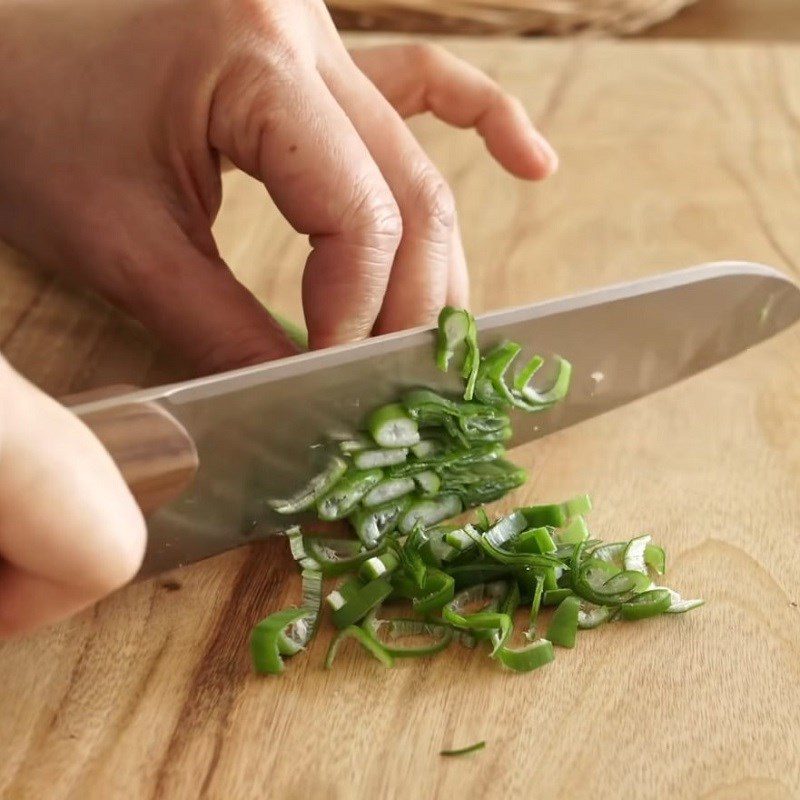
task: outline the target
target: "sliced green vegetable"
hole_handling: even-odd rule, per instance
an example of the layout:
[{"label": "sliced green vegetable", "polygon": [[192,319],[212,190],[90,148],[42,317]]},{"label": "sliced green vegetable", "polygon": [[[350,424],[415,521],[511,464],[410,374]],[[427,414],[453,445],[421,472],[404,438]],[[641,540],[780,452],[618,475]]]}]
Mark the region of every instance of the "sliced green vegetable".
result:
[{"label": "sliced green vegetable", "polygon": [[628,543],[623,554],[623,562],[625,570],[639,572],[648,576],[648,569],[645,560],[646,547],[650,542],[652,537],[648,534],[631,539]]},{"label": "sliced green vegetable", "polygon": [[[454,633],[452,628],[446,624],[437,622],[426,622],[415,619],[400,618],[384,619],[377,618],[377,613],[373,610],[364,621],[363,628],[379,641],[384,649],[395,658],[413,658],[435,655],[448,647],[453,639]],[[403,644],[401,640],[416,639],[420,638],[428,640],[426,644]]]},{"label": "sliced green vegetable", "polygon": [[399,402],[378,408],[370,414],[367,420],[367,426],[376,442],[382,447],[389,448],[406,448],[417,444],[420,440],[419,432],[417,424],[409,415],[404,407]]},{"label": "sliced green vegetable", "polygon": [[403,514],[410,504],[410,498],[406,496],[372,509],[358,508],[350,515],[349,519],[359,538],[367,548],[373,548],[379,544],[383,538],[394,530]]},{"label": "sliced green vegetable", "polygon": [[318,566],[324,577],[334,577],[352,572],[357,569],[366,561],[384,552],[385,547],[381,545],[371,549],[363,549],[360,540],[303,537],[305,551]]},{"label": "sliced green vegetable", "polygon": [[516,672],[529,672],[545,665],[553,661],[555,657],[553,645],[548,639],[538,639],[520,648],[502,647],[493,655],[504,667]]},{"label": "sliced green vegetable", "polygon": [[480,741],[472,745],[458,749],[446,750],[440,751],[440,755],[448,757],[465,755],[485,748],[485,741]]},{"label": "sliced green vegetable", "polygon": [[410,494],[415,490],[415,480],[411,478],[388,478],[381,481],[368,491],[363,497],[362,504],[365,508],[374,508]]},{"label": "sliced green vegetable", "polygon": [[705,601],[702,599],[683,599],[680,594],[670,589],[665,589],[670,595],[670,604],[665,613],[673,614],[686,612],[703,605]]},{"label": "sliced green vegetable", "polygon": [[665,612],[670,608],[672,599],[668,590],[664,589],[653,589],[636,595],[632,597],[620,607],[620,613],[623,619],[630,620],[637,620],[659,615]]},{"label": "sliced green vegetable", "polygon": [[382,554],[371,557],[362,564],[360,569],[359,574],[364,580],[370,581],[392,573],[400,566],[400,560],[395,552],[389,551]]},{"label": "sliced green vegetable", "polygon": [[368,450],[363,450],[354,454],[353,461],[356,468],[363,470],[392,466],[406,462],[408,452],[408,448],[400,447],[402,448],[388,448]]},{"label": "sliced green vegetable", "polygon": [[557,588],[543,591],[542,605],[546,607],[558,605],[565,599],[573,595],[573,591],[568,588]]},{"label": "sliced green vegetable", "polygon": [[580,608],[580,599],[574,596],[569,596],[562,600],[553,615],[546,638],[554,644],[567,648],[574,648],[578,627],[578,620]]},{"label": "sliced green vegetable", "polygon": [[412,603],[414,609],[418,614],[427,615],[439,610],[453,599],[455,586],[454,578],[438,569],[428,569],[423,584],[421,596],[413,598]]},{"label": "sliced green vegetable", "polygon": [[652,544],[647,544],[645,551],[644,557],[646,565],[658,575],[663,575],[666,567],[666,556],[663,548]]},{"label": "sliced green vegetable", "polygon": [[562,544],[575,544],[587,540],[589,536],[589,532],[584,517],[576,514],[567,526],[562,529],[558,534],[558,541]]},{"label": "sliced green vegetable", "polygon": [[330,458],[324,470],[309,481],[309,483],[287,499],[271,499],[268,504],[277,512],[283,514],[291,514],[303,511],[311,507],[338,482],[347,470],[347,464],[343,459],[334,456]]},{"label": "sliced green vegetable", "polygon": [[426,470],[414,475],[413,480],[422,495],[427,496],[435,495],[441,489],[442,483],[441,477],[434,470]]},{"label": "sliced green vegetable", "polygon": [[462,509],[461,500],[455,495],[441,495],[435,499],[420,499],[412,502],[399,521],[399,528],[401,532],[407,533],[417,525],[428,527],[459,514]]},{"label": "sliced green vegetable", "polygon": [[394,658],[377,640],[366,631],[355,625],[349,625],[337,633],[331,642],[325,660],[325,668],[330,670],[343,641],[348,638],[354,639],[369,653],[386,667],[390,668],[394,666]]},{"label": "sliced green vegetable", "polygon": [[381,481],[383,474],[380,469],[352,471],[343,476],[330,491],[317,501],[317,513],[320,519],[330,521],[342,519],[352,512],[359,502],[370,489]]},{"label": "sliced green vegetable", "polygon": [[251,650],[253,661],[256,671],[260,674],[279,674],[283,672],[284,665],[278,644],[279,637],[283,635],[286,628],[307,616],[308,612],[306,608],[289,608],[271,614],[254,627],[251,637]]},{"label": "sliced green vegetable", "polygon": [[598,627],[599,625],[612,619],[615,612],[610,606],[605,606],[595,605],[582,600],[580,604],[578,615],[578,629],[592,629]]},{"label": "sliced green vegetable", "polygon": [[377,579],[367,583],[350,596],[343,597],[344,603],[332,613],[333,622],[339,629],[344,628],[357,622],[365,616],[368,612],[386,599],[392,593],[392,586],[390,582],[384,579]]}]

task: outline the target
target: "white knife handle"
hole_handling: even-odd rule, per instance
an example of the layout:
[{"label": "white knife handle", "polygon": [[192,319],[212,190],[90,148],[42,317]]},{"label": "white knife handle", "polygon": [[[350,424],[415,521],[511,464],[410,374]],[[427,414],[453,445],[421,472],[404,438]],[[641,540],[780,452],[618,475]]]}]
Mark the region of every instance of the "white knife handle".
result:
[{"label": "white knife handle", "polygon": [[[197,449],[191,437],[181,424],[156,403],[133,403],[102,411],[86,414],[81,419],[93,432],[111,454],[144,514],[153,512],[174,500],[193,482],[199,463]],[[125,385],[116,385],[59,398],[63,404],[69,406],[99,400],[134,391],[136,387]]]}]

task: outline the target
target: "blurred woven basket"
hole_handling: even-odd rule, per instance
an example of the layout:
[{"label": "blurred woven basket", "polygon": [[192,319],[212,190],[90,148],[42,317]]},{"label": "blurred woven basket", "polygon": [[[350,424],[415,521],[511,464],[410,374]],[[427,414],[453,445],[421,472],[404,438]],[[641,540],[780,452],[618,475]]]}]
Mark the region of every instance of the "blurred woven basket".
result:
[{"label": "blurred woven basket", "polygon": [[578,32],[614,34],[632,34],[673,16],[677,11],[697,0],[329,0],[329,5],[339,27],[379,30],[478,33],[535,34],[559,35]]}]

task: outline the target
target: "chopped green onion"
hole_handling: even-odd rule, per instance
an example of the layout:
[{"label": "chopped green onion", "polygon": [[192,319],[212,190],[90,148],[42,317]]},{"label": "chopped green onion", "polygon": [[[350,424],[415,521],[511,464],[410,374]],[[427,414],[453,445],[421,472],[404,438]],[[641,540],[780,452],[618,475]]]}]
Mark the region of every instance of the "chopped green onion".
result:
[{"label": "chopped green onion", "polygon": [[401,448],[413,446],[420,441],[419,431],[416,423],[401,404],[395,403],[377,409],[369,415],[367,422],[368,427],[374,439],[381,447],[392,448]]},{"label": "chopped green onion", "polygon": [[370,437],[363,433],[359,433],[354,436],[346,437],[338,439],[337,444],[339,449],[342,454],[347,455],[374,448],[374,440]]},{"label": "chopped green onion", "polygon": [[390,551],[376,556],[371,557],[362,564],[359,574],[366,580],[373,580],[392,573],[397,569],[400,564],[400,560],[395,553]]},{"label": "chopped green onion", "polygon": [[331,641],[325,661],[326,670],[331,668],[342,642],[347,638],[353,638],[366,650],[386,667],[390,668],[394,666],[394,659],[376,639],[363,629],[355,625],[349,625],[340,631]]},{"label": "chopped green onion", "polygon": [[413,598],[412,603],[414,609],[417,613],[426,615],[438,610],[453,600],[455,585],[453,577],[437,569],[429,569],[425,577],[421,596]]},{"label": "chopped green onion", "polygon": [[384,449],[362,450],[354,455],[353,460],[355,467],[362,470],[392,466],[400,464],[405,462],[408,454],[408,448],[382,448]]},{"label": "chopped green onion", "polygon": [[360,541],[351,539],[333,539],[304,537],[305,550],[316,563],[324,577],[334,577],[354,571],[367,560],[381,554],[385,549],[384,545],[371,549],[363,549]]},{"label": "chopped green onion", "polygon": [[370,489],[381,481],[383,474],[379,469],[353,471],[343,476],[330,491],[317,501],[317,513],[320,519],[330,521],[342,519],[352,512],[363,497]]},{"label": "chopped green onion", "polygon": [[374,508],[385,504],[391,501],[407,495],[414,491],[415,485],[414,479],[410,478],[386,478],[376,485],[365,494],[362,501],[362,505],[366,508]]},{"label": "chopped green onion", "polygon": [[592,629],[597,627],[601,624],[610,620],[615,612],[612,607],[595,605],[581,600],[578,616],[578,629]]},{"label": "chopped green onion", "polygon": [[449,363],[457,348],[465,341],[469,331],[470,316],[465,310],[446,306],[440,312],[438,320],[438,343],[436,360],[438,368],[443,372],[447,372]]},{"label": "chopped green onion", "polygon": [[553,661],[555,657],[552,643],[546,639],[538,639],[518,648],[502,647],[493,655],[504,667],[516,672],[529,672],[545,665]]},{"label": "chopped green onion", "polygon": [[411,504],[399,521],[399,528],[401,532],[408,533],[411,529],[420,524],[424,527],[429,527],[458,514],[462,509],[461,500],[455,495],[441,495],[435,499],[421,499]]},{"label": "chopped green onion", "polygon": [[337,628],[344,628],[353,624],[363,618],[370,610],[378,605],[392,593],[392,585],[386,579],[376,579],[364,585],[351,596],[343,596],[344,603],[332,612],[332,619]]},{"label": "chopped green onion", "polygon": [[[469,647],[488,642],[491,656],[505,668],[524,673],[554,660],[554,644],[572,648],[579,629],[593,628],[617,617],[641,619],[663,613],[682,613],[700,605],[703,600],[683,600],[677,592],[651,583],[650,572],[663,574],[666,554],[645,535],[608,545],[590,536],[584,517],[592,508],[585,494],[564,502],[520,508],[492,522],[482,505],[501,498],[528,478],[525,470],[506,460],[504,443],[512,436],[509,409],[544,412],[568,392],[571,364],[556,356],[555,377],[548,389],[532,387],[545,361],[536,354],[508,382],[507,374],[522,350],[518,343],[505,342],[480,357],[474,318],[464,310],[447,308],[441,314],[437,363],[445,371],[456,352],[462,355],[463,401],[422,388],[405,391],[400,401],[374,410],[364,424],[371,434],[337,435],[328,443],[341,455],[330,457],[325,470],[289,499],[268,501],[280,513],[295,513],[316,506],[318,518],[329,521],[347,518],[360,539],[308,538],[296,527],[285,531],[293,557],[303,571],[303,607],[273,614],[257,625],[250,642],[257,671],[276,674],[284,668],[282,657],[294,655],[310,642],[319,618],[323,577],[347,575],[325,598],[340,633],[332,641],[325,664],[330,666],[342,641],[352,637],[388,667],[396,657],[434,655],[455,639]],[[377,619],[384,600],[410,600],[414,618]],[[521,603],[530,604],[524,647],[511,647],[515,613]],[[535,631],[541,605],[557,605],[545,639]],[[478,507],[475,524],[439,524],[467,509]]]},{"label": "chopped green onion", "polygon": [[291,514],[306,510],[314,505],[322,496],[328,492],[345,473],[347,469],[347,464],[343,459],[336,457],[331,457],[324,471],[317,475],[305,486],[289,498],[283,499],[274,499],[269,501],[269,505],[277,512],[281,514]]},{"label": "chopped green onion", "polygon": [[539,527],[526,530],[521,533],[514,543],[514,549],[516,552],[529,553],[556,553],[557,548],[552,538],[549,527]]},{"label": "chopped green onion", "polygon": [[448,757],[465,755],[485,748],[485,741],[481,741],[464,748],[440,751],[440,755]]},{"label": "chopped green onion", "polygon": [[[364,621],[362,627],[380,642],[385,651],[396,658],[411,658],[435,655],[448,647],[453,639],[453,629],[446,624],[437,622],[425,622],[415,619],[398,618],[388,619],[379,619],[375,609]],[[425,645],[415,644],[399,644],[397,640],[416,638],[427,638],[430,643]],[[380,638],[384,628],[386,633],[386,639]]]},{"label": "chopped green onion", "polygon": [[672,600],[669,591],[665,589],[653,589],[636,595],[631,598],[620,607],[620,613],[623,619],[630,620],[638,620],[662,614],[670,608]]},{"label": "chopped green onion", "polygon": [[651,544],[647,544],[644,556],[645,562],[649,568],[659,575],[663,575],[666,567],[666,557],[664,549],[659,546]]},{"label": "chopped green onion", "polygon": [[434,495],[441,489],[442,481],[439,475],[434,470],[427,470],[414,474],[412,485],[415,483],[422,494],[426,496]]},{"label": "chopped green onion", "polygon": [[483,533],[483,537],[494,547],[501,547],[523,532],[527,526],[527,521],[525,515],[519,512],[513,512],[512,514],[500,520]]},{"label": "chopped green onion", "polygon": [[649,535],[643,535],[630,540],[623,554],[623,562],[625,570],[639,572],[648,576],[648,569],[645,560],[646,547],[650,542],[652,537]]},{"label": "chopped green onion", "polygon": [[578,628],[578,622],[580,606],[580,599],[574,596],[569,596],[562,600],[553,615],[546,637],[553,644],[568,648],[574,647]]},{"label": "chopped green onion", "polygon": [[256,672],[260,674],[281,674],[285,668],[278,645],[278,638],[287,627],[307,616],[307,609],[301,608],[289,608],[271,614],[254,627],[251,637],[251,652]]},{"label": "chopped green onion", "polygon": [[349,518],[360,540],[369,548],[375,547],[383,538],[394,530],[403,514],[410,504],[410,498],[406,496],[372,509],[359,508],[354,511]]},{"label": "chopped green onion", "polygon": [[541,604],[546,607],[558,605],[565,599],[573,595],[573,591],[568,588],[556,588],[558,589],[545,590],[543,593]]},{"label": "chopped green onion", "polygon": [[670,589],[665,589],[670,595],[670,604],[665,613],[669,613],[673,614],[686,612],[703,605],[705,601],[702,599],[683,599],[680,594]]},{"label": "chopped green onion", "polygon": [[580,515],[576,515],[570,522],[570,523],[559,532],[558,539],[561,544],[575,544],[587,540],[589,536],[589,532],[584,518]]}]

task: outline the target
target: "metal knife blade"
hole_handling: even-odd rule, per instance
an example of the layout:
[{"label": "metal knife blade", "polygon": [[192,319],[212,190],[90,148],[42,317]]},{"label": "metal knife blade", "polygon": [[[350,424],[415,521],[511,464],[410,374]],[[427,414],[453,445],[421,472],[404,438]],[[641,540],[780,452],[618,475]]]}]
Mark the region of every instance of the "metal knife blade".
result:
[{"label": "metal knife blade", "polygon": [[[193,562],[279,532],[298,519],[277,515],[264,501],[289,494],[313,476],[321,440],[327,433],[354,432],[366,411],[395,398],[401,389],[416,386],[458,391],[461,383],[454,369],[446,376],[436,369],[433,358],[434,332],[418,329],[226,373],[90,403],[72,409],[80,416],[126,404],[156,402],[183,424],[196,443],[200,466],[193,484],[180,498],[148,518],[149,545],[141,577]],[[482,349],[508,338],[521,343],[527,356],[560,354],[573,363],[573,381],[568,398],[550,411],[529,415],[515,413],[512,446],[535,439],[641,397],[697,373],[785,329],[800,318],[800,289],[780,272],[755,264],[729,262],[710,264],[478,317]]]}]

